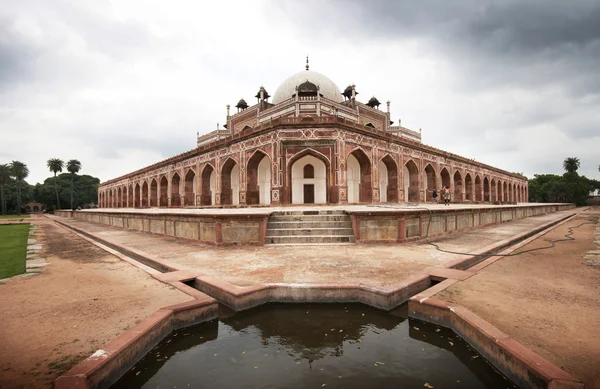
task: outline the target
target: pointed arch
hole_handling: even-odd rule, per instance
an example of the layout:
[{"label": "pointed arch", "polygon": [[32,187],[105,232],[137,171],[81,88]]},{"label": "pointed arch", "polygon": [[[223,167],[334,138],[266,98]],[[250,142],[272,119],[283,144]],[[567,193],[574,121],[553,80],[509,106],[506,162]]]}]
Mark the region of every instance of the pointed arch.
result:
[{"label": "pointed arch", "polygon": [[517,194],[516,190],[517,188],[516,183],[513,183],[512,186],[512,194],[511,198],[512,202],[517,202]]},{"label": "pointed arch", "polygon": [[453,176],[454,196],[454,202],[462,202],[463,198],[463,185],[464,185],[463,181],[462,176],[459,170],[456,170]]},{"label": "pointed arch", "polygon": [[158,205],[158,184],[156,178],[152,178],[150,186],[150,207],[157,207]]},{"label": "pointed arch", "polygon": [[158,196],[159,202],[159,206],[162,207],[167,207],[168,205],[168,180],[167,178],[164,174],[160,179],[159,192]]},{"label": "pointed arch", "polygon": [[129,208],[133,208],[135,207],[134,194],[134,186],[131,184],[129,184],[128,187],[128,206]]},{"label": "pointed arch", "polygon": [[239,177],[240,171],[238,163],[231,157],[225,161],[221,170],[221,205],[239,205]]},{"label": "pointed arch", "polygon": [[474,189],[473,180],[471,175],[468,171],[465,175],[464,186],[465,184],[465,199],[468,201],[474,201],[474,195],[473,197]]},{"label": "pointed arch", "polygon": [[502,185],[503,189],[502,194],[503,192],[502,200],[503,202],[507,202],[509,201],[508,190],[508,185],[506,181],[503,181]]},{"label": "pointed arch", "polygon": [[140,202],[141,198],[141,188],[139,183],[138,181],[135,185],[134,196],[134,207],[136,208],[140,208],[141,206]]},{"label": "pointed arch", "polygon": [[149,192],[148,183],[146,180],[144,180],[142,186],[142,193],[141,206],[144,208],[148,207],[148,196]]},{"label": "pointed arch", "polygon": [[246,168],[247,185],[246,194],[246,200],[248,205],[257,204],[266,205],[270,205],[271,179],[271,160],[265,152],[259,149],[257,149],[248,160]]},{"label": "pointed arch", "polygon": [[451,177],[449,171],[446,167],[444,167],[440,170],[440,174],[441,182],[442,186],[447,187],[451,187]]},{"label": "pointed arch", "polygon": [[195,200],[196,174],[194,169],[190,168],[185,174],[184,185],[184,204],[182,205],[189,206],[195,206]]},{"label": "pointed arch", "polygon": [[398,170],[396,162],[388,153],[382,158],[380,159],[378,167],[379,166],[380,202],[398,203]]},{"label": "pointed arch", "polygon": [[478,202],[482,202],[483,200],[483,192],[482,181],[479,175],[475,175],[475,188],[474,186],[475,193],[474,200]]},{"label": "pointed arch", "polygon": [[180,184],[181,179],[178,173],[176,172],[175,171],[171,177],[171,206],[174,207],[181,207]]},{"label": "pointed arch", "polygon": [[[349,153],[346,159],[347,163],[346,163],[348,183],[348,202],[351,203],[351,192],[352,194],[352,202],[357,203],[368,203],[372,202],[372,190],[371,167],[371,161],[366,152],[362,148],[358,147]],[[358,198],[354,198],[356,194],[358,194]],[[350,187],[352,184],[352,193]]]},{"label": "pointed arch", "polygon": [[491,201],[490,196],[490,182],[488,178],[489,177],[484,176],[483,183],[483,201],[485,202],[489,202]]},{"label": "pointed arch", "polygon": [[416,163],[411,159],[410,159],[404,163],[404,185],[405,201],[412,202],[419,202],[419,171]]},{"label": "pointed arch", "polygon": [[495,178],[492,178],[490,182],[490,200],[493,202],[497,202],[498,200],[498,187],[497,182]]},{"label": "pointed arch", "polygon": [[117,190],[117,207],[120,208],[122,207],[122,196],[121,187],[118,187]]},{"label": "pointed arch", "polygon": [[432,195],[434,190],[438,190],[437,182],[437,178],[435,170],[431,163],[427,163],[424,169],[423,174],[423,179],[425,198],[425,202],[429,201],[433,201]]},{"label": "pointed arch", "polygon": [[214,167],[211,164],[207,163],[204,167],[201,174],[201,194],[200,201],[202,206],[215,204],[215,194],[216,176]]},{"label": "pointed arch", "polygon": [[[311,148],[307,148],[291,157],[286,166],[287,172],[286,177],[287,183],[286,187],[288,191],[286,197],[290,204],[300,204],[304,203],[304,190],[310,190],[310,187],[305,187],[305,185],[314,185],[313,190],[315,203],[328,203],[330,200],[330,171],[331,167],[329,159],[323,154]],[[300,172],[296,170],[307,163],[311,163],[315,168],[315,178],[313,182],[304,181],[300,177]],[[324,178],[319,173],[320,169],[317,165],[321,166],[320,163],[324,164]],[[309,156],[315,159],[305,158]]]}]

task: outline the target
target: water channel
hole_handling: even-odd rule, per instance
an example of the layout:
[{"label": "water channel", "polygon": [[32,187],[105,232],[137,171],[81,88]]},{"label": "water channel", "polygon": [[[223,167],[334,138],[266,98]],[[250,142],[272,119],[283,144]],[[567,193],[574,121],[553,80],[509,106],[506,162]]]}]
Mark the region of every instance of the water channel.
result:
[{"label": "water channel", "polygon": [[114,385],[112,389],[133,388],[163,389],[168,388],[388,388],[502,389],[516,388],[452,331],[412,319],[408,319],[406,305],[390,312],[382,311],[359,304],[269,304],[261,307],[238,313],[221,308],[220,319],[179,331],[166,338]]}]

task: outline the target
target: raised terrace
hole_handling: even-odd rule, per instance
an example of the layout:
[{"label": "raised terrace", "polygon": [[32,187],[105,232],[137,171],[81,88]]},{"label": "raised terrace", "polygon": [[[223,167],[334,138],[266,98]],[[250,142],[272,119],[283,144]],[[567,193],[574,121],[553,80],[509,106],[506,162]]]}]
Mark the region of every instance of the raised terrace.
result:
[{"label": "raised terrace", "polygon": [[251,208],[211,208],[195,209],[191,208],[109,209],[98,209],[79,211],[56,211],[59,216],[71,216],[78,219],[131,230],[198,241],[209,244],[222,245],[250,244],[254,245],[302,243],[396,243],[446,235],[481,227],[573,208],[572,204],[535,204],[526,203],[513,205],[477,205],[459,204],[448,207],[442,205],[426,204],[412,206],[399,204],[328,206],[269,207]]}]

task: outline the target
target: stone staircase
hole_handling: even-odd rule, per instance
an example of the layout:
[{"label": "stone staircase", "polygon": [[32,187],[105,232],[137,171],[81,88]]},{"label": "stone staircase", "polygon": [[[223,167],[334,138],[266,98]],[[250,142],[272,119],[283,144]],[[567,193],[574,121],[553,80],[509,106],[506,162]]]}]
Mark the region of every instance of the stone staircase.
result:
[{"label": "stone staircase", "polygon": [[350,216],[343,211],[331,210],[317,210],[315,211],[297,211],[275,212],[270,217],[267,226],[265,244],[276,245],[296,245],[305,244],[309,245],[320,244],[347,244],[354,243],[354,236]]}]

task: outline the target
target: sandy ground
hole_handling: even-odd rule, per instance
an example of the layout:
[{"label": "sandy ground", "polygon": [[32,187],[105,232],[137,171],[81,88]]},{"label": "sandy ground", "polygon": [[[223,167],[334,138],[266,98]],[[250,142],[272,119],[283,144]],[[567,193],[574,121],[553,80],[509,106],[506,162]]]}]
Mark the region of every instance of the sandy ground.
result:
[{"label": "sandy ground", "polygon": [[587,224],[573,230],[575,241],[557,243],[555,248],[504,258],[485,268],[475,276],[458,283],[437,295],[441,298],[465,306],[535,352],[582,380],[588,389],[600,389],[600,333],[598,329],[600,322],[600,268],[583,265],[583,256],[590,250],[597,249],[594,239],[595,224],[600,214],[600,210],[586,212],[519,250],[549,245],[546,240],[562,239],[569,228],[587,222],[594,224]]},{"label": "sandy ground", "polygon": [[[217,248],[188,240],[179,240],[169,237],[138,232],[75,219],[59,219],[83,230],[96,234],[104,239],[162,259],[179,269],[197,272],[240,286],[247,286],[262,283],[317,284],[322,283],[361,284],[383,287],[401,282],[432,267],[445,267],[448,263],[467,256],[444,253],[425,243],[378,245],[361,244],[333,246],[253,246],[226,248]],[[444,249],[469,253],[572,213],[574,211],[564,211],[514,221],[440,238],[435,241]]]},{"label": "sandy ground", "polygon": [[36,238],[44,245],[41,253],[50,263],[41,274],[30,277],[5,280],[0,285],[0,388],[52,388],[52,381],[75,364],[161,307],[190,300],[189,296],[152,278],[141,270],[109,254],[43,217],[35,217],[31,220],[40,226]]}]

